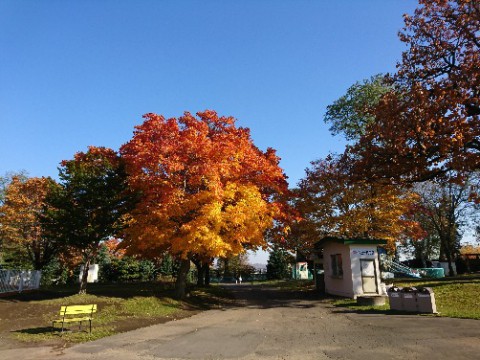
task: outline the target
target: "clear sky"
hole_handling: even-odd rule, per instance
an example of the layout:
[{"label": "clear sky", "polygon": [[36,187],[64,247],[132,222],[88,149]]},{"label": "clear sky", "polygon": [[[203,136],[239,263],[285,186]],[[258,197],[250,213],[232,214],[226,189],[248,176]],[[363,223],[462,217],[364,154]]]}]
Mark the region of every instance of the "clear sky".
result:
[{"label": "clear sky", "polygon": [[264,150],[268,147],[276,148],[291,186],[296,184],[311,161],[334,151],[343,151],[343,139],[332,137],[322,119],[327,107],[355,82],[381,72],[393,72],[404,48],[396,35],[403,25],[402,13],[412,13],[417,4],[416,0],[321,0],[313,1],[293,0],[141,1],[0,0],[0,176],[9,171],[25,170],[32,176],[57,176],[58,163],[90,145],[111,147],[116,150],[131,138],[134,125],[140,124],[144,113],[153,112],[167,116],[179,116],[185,111],[195,112],[209,109],[238,118],[238,126],[250,127],[255,144]]}]

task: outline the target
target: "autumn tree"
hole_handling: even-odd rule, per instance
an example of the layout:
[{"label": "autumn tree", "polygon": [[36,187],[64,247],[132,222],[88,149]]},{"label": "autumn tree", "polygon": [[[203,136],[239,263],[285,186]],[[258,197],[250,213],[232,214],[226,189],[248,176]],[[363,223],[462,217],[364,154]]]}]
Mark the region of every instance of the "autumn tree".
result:
[{"label": "autumn tree", "polygon": [[12,177],[11,182],[7,184],[3,192],[2,204],[0,207],[0,233],[3,240],[4,251],[8,249],[11,253],[17,262],[24,260],[37,270],[41,270],[52,260],[59,250],[59,244],[54,240],[46,237],[41,225],[40,218],[44,212],[49,210],[45,200],[50,190],[58,185],[50,178],[27,178],[24,176],[20,175]]},{"label": "autumn tree", "polygon": [[142,199],[131,214],[132,220],[125,234],[124,243],[129,253],[138,253],[147,256],[158,256],[166,251],[182,261],[177,275],[176,290],[177,297],[184,297],[186,288],[186,276],[193,258],[206,262],[216,257],[226,257],[242,253],[246,250],[266,246],[263,233],[273,226],[275,220],[281,220],[284,205],[275,199],[275,195],[288,193],[286,178],[279,166],[279,159],[272,148],[264,152],[254,145],[248,129],[235,126],[235,119],[231,117],[220,117],[213,111],[207,110],[194,116],[187,112],[182,117],[166,119],[157,114],[146,114],[144,123],[136,128],[133,139],[123,146],[120,151],[128,166],[130,187],[142,193]]},{"label": "autumn tree", "polygon": [[479,169],[480,163],[480,2],[475,0],[419,0],[420,5],[413,16],[405,15],[405,27],[399,37],[408,46],[392,79],[395,89],[385,94],[374,112],[375,119],[356,147],[349,151],[362,159],[357,162],[356,171],[377,178],[410,181],[423,181],[450,175],[459,178],[464,173]]},{"label": "autumn tree", "polygon": [[53,209],[46,214],[43,223],[50,236],[80,252],[84,267],[80,287],[80,293],[85,293],[89,266],[99,250],[100,243],[119,233],[125,225],[125,214],[131,209],[135,196],[129,191],[126,180],[126,173],[122,159],[112,149],[91,146],[86,153],[82,152],[75,154],[74,159],[62,161],[59,171],[60,187],[47,198],[48,203]]},{"label": "autumn tree", "polygon": [[451,182],[430,181],[416,186],[416,190],[419,195],[416,215],[420,224],[428,234],[427,239],[438,239],[439,251],[439,256],[440,260],[447,261],[449,266],[449,274],[454,275],[452,264],[455,260],[460,248],[460,241],[466,226],[468,217],[472,214],[473,207],[470,199],[469,182],[456,184]]},{"label": "autumn tree", "polygon": [[463,255],[468,254],[480,254],[480,246],[477,245],[479,244],[466,243],[468,244],[464,244],[460,249],[460,253]]},{"label": "autumn tree", "polygon": [[1,207],[4,203],[5,199],[5,193],[8,186],[13,180],[15,178],[19,180],[24,181],[29,177],[27,172],[23,170],[22,171],[16,172],[7,172],[4,176],[0,176],[0,205]]},{"label": "autumn tree", "polygon": [[[25,179],[29,176],[24,172],[19,173],[7,172],[4,176],[0,176],[0,208],[4,204],[5,196],[5,192],[8,185],[12,182],[13,177],[20,176]],[[0,224],[0,264],[5,263],[5,257],[10,255],[6,254],[5,241],[3,237],[1,229],[1,221]]]},{"label": "autumn tree", "polygon": [[310,248],[318,239],[327,236],[358,238],[384,239],[389,241],[388,246],[391,253],[395,250],[395,241],[400,241],[404,237],[416,237],[422,235],[418,224],[409,217],[409,210],[416,196],[395,186],[356,180],[351,178],[351,171],[346,164],[342,163],[340,156],[329,155],[329,157],[312,162],[311,167],[306,170],[306,177],[299,182],[297,207],[304,220],[297,223],[292,230],[292,234],[302,234],[302,242],[310,244]]}]

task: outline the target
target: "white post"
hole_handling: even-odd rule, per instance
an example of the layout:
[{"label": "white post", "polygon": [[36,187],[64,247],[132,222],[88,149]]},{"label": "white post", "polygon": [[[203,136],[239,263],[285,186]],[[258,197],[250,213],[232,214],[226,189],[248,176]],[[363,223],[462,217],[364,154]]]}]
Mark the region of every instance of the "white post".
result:
[{"label": "white post", "polygon": [[20,294],[23,290],[24,280],[24,272],[22,271],[21,270],[20,274],[19,289]]}]

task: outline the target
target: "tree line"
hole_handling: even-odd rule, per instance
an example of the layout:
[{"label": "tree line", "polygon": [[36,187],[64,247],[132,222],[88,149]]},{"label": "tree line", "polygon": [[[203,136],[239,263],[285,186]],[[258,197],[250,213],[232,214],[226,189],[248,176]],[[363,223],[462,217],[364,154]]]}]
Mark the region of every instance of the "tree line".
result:
[{"label": "tree line", "polygon": [[201,277],[208,276],[205,271],[215,258],[227,258],[243,253],[247,250],[267,246],[264,235],[266,231],[281,235],[286,229],[286,219],[289,215],[287,200],[289,193],[285,175],[279,165],[279,159],[272,148],[262,151],[254,145],[248,129],[235,126],[235,118],[218,116],[216,112],[208,110],[195,116],[187,112],[182,117],[166,119],[157,114],[145,114],[143,123],[135,128],[133,138],[117,151],[103,147],[89,147],[88,152],[79,152],[70,160],[62,161],[59,168],[59,182],[49,178],[30,178],[14,175],[3,191],[0,212],[2,247],[20,246],[30,258],[35,269],[42,269],[57,255],[70,259],[72,254],[80,256],[84,269],[79,292],[85,292],[89,265],[97,256],[101,244],[112,237],[121,239],[118,245],[127,255],[147,259],[157,259],[169,255],[179,262],[176,278],[176,297],[185,297],[186,278],[192,261]]},{"label": "tree line", "polygon": [[[344,95],[328,106],[324,119],[333,135],[345,137],[347,144],[343,152],[313,161],[296,189],[290,190],[274,149],[260,150],[254,145],[248,128],[236,127],[234,118],[220,116],[211,110],[169,119],[151,113],[144,115],[144,122],[135,128],[132,139],[117,151],[102,147],[91,147],[60,164],[58,181],[48,178],[29,178],[22,174],[2,179],[0,195],[0,232],[3,251],[20,246],[35,268],[43,268],[56,256],[67,262],[75,253],[86,266],[97,256],[101,244],[112,237],[121,239],[118,245],[127,256],[156,260],[168,255],[178,261],[176,295],[183,298],[190,264],[194,263],[202,282],[206,281],[209,267],[215,257],[226,259],[252,249],[267,248],[270,242],[276,247],[308,253],[322,236],[387,239],[389,252],[394,254],[399,243],[407,245],[422,262],[436,255],[452,264],[459,252],[460,240],[467,224],[476,229],[480,157],[480,3],[476,0],[419,0],[419,6],[412,15],[405,15],[405,26],[398,35],[406,47],[394,73],[376,75],[352,85]],[[85,292],[86,271],[80,289]]]}]

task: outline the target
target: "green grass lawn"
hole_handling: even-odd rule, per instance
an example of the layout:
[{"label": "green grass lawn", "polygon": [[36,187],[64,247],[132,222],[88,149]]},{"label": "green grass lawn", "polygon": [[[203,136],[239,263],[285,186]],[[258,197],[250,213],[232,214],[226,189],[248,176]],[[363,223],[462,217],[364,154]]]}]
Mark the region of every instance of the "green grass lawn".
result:
[{"label": "green grass lawn", "polygon": [[[458,277],[438,279],[418,279],[413,280],[407,279],[400,279],[394,282],[395,286],[406,287],[431,287],[434,293],[438,314],[437,316],[459,318],[480,319],[480,307],[479,303],[480,291],[480,275],[476,275],[458,276]],[[371,307],[357,306],[355,300],[347,299],[334,300],[334,305],[346,307],[360,311],[379,311],[383,312],[387,311],[393,313],[390,309],[388,303],[384,306],[376,307]]]},{"label": "green grass lawn", "polygon": [[461,276],[453,278],[434,279],[426,281],[422,279],[413,281],[408,280],[394,284],[397,286],[429,287],[433,289],[439,316],[462,318],[480,319],[480,307],[479,303],[480,291],[480,275],[471,275],[469,276]]}]

